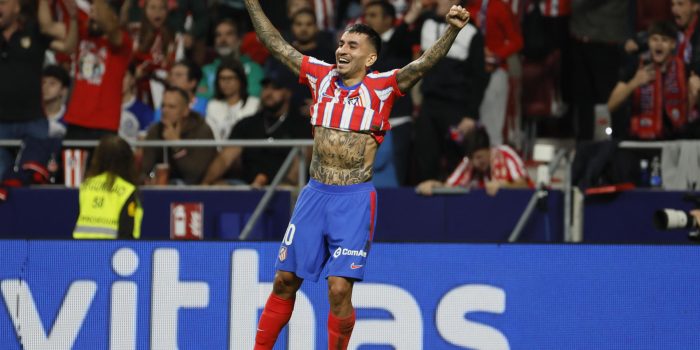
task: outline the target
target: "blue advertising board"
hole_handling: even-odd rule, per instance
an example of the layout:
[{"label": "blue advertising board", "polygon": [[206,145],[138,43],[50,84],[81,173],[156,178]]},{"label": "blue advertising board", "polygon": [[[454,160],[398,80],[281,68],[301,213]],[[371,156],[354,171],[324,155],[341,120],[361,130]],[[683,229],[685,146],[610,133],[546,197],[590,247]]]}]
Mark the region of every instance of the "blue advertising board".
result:
[{"label": "blue advertising board", "polygon": [[[364,282],[355,284],[353,301],[358,317],[349,348],[364,350],[397,349],[700,349],[700,251],[696,246],[598,245],[374,244],[372,248]],[[44,241],[0,240],[0,345],[2,349],[253,349],[257,319],[270,291],[279,244],[271,243],[210,242]],[[326,348],[327,291],[323,279],[318,283],[306,282],[297,297],[294,316],[275,349],[309,350]]]}]

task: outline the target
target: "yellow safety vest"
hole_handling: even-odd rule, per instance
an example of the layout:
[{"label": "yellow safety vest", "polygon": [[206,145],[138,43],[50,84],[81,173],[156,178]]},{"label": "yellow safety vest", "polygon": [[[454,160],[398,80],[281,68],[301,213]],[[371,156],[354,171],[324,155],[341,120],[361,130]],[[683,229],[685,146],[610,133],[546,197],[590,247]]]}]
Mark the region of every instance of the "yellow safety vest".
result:
[{"label": "yellow safety vest", "polygon": [[[127,201],[135,191],[137,187],[118,176],[115,176],[114,183],[110,189],[107,185],[107,172],[84,180],[80,187],[79,194],[80,213],[73,234],[74,239],[117,239],[118,233],[120,216]],[[134,217],[133,237],[137,240],[140,236],[140,228],[143,215],[143,211],[137,199],[135,207],[127,208]]]}]

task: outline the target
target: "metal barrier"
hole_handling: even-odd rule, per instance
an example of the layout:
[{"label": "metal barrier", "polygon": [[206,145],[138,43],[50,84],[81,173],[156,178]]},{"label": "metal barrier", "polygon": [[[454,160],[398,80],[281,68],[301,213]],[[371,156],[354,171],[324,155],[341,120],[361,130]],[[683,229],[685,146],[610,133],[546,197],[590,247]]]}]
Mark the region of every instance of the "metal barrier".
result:
[{"label": "metal barrier", "polygon": [[[270,184],[266,189],[266,192],[249,219],[239,237],[240,240],[246,240],[249,236],[255,226],[261,215],[268,205],[278,186],[291,166],[293,162],[294,157],[299,156],[299,171],[298,188],[301,189],[305,185],[306,175],[306,162],[301,148],[313,146],[313,140],[309,139],[292,139],[286,140],[264,139],[259,139],[255,140],[189,140],[167,141],[143,140],[145,141],[126,141],[133,147],[162,147],[165,156],[168,147],[253,147],[257,148],[262,147],[292,147],[288,155]],[[92,148],[97,147],[100,141],[94,140],[63,140],[61,144],[65,147],[79,147]],[[19,140],[0,140],[0,147],[21,147],[23,141]],[[164,157],[164,161],[167,161],[167,157]]]}]

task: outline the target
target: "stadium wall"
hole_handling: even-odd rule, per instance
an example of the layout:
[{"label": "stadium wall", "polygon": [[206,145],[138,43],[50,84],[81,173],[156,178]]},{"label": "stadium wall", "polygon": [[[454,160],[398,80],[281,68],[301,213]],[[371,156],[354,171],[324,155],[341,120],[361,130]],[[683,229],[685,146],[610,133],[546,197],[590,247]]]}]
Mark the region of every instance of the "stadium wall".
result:
[{"label": "stadium wall", "polygon": [[[374,244],[366,268],[366,281],[356,284],[353,299],[358,317],[350,348],[363,350],[396,349],[700,349],[700,273],[700,254],[695,246],[611,245]],[[257,318],[270,290],[279,245],[272,243],[203,242],[46,241],[0,240],[0,287],[3,303],[0,309],[0,349],[252,349]],[[325,282],[303,284],[289,330],[284,332],[276,349],[303,350],[325,349],[327,304]]]}]

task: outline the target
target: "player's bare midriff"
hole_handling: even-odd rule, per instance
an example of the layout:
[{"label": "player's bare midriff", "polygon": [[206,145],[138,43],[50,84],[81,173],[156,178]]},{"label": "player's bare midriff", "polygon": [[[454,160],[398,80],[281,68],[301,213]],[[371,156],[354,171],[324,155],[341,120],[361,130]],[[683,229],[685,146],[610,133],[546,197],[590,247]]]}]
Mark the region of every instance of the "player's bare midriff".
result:
[{"label": "player's bare midriff", "polygon": [[312,158],[310,166],[310,176],[320,182],[332,185],[351,185],[370,181],[373,174],[373,165],[378,147],[377,143],[371,134],[351,131],[344,131],[317,126],[314,129],[314,144]]}]

